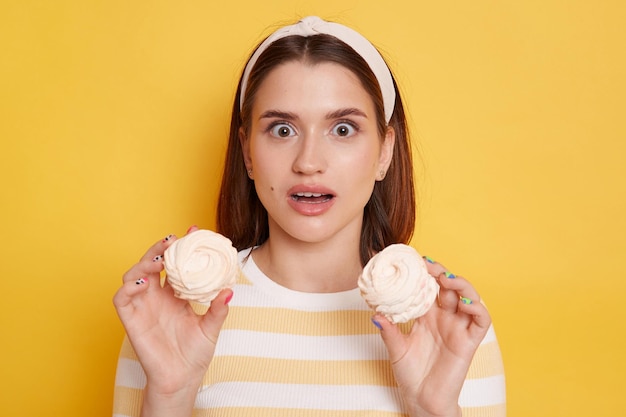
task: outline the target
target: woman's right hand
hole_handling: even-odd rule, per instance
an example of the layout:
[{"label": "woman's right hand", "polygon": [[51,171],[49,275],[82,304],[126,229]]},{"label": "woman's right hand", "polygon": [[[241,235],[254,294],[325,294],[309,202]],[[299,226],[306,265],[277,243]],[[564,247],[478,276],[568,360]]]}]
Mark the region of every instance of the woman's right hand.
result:
[{"label": "woman's right hand", "polygon": [[[152,246],[140,260],[123,277],[123,285],[114,296],[113,302],[131,343],[139,359],[147,378],[147,384],[144,393],[144,404],[143,415],[191,415],[195,396],[213,356],[219,332],[228,312],[228,303],[233,294],[231,290],[223,290],[213,302],[205,315],[197,315],[187,301],[175,297],[173,291],[169,285],[160,286],[160,272],[164,269],[163,256],[166,249],[172,244],[176,237],[171,235]],[[158,413],[147,412],[146,407],[160,409]],[[191,228],[190,233],[197,229]]]}]

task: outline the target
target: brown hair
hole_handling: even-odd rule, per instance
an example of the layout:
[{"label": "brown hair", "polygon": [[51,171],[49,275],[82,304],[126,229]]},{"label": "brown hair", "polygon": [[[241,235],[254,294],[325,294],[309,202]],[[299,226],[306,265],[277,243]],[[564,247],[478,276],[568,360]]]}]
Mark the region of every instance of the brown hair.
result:
[{"label": "brown hair", "polygon": [[[357,76],[372,99],[375,107],[379,135],[382,139],[387,132],[382,95],[377,79],[363,58],[345,43],[330,35],[319,34],[309,37],[289,36],[272,43],[260,56],[250,74],[243,104],[240,108],[241,79],[236,93],[232,113],[229,140],[217,210],[217,231],[231,239],[235,247],[239,250],[265,243],[269,236],[268,216],[256,193],[253,181],[247,177],[239,135],[241,127],[247,133],[251,122],[251,113],[255,95],[264,79],[276,66],[292,61],[302,61],[313,65],[326,62],[339,64],[350,70]],[[384,179],[376,182],[373,192],[364,209],[360,248],[361,262],[364,266],[375,253],[394,243],[408,243],[414,231],[415,219],[415,192],[413,182],[412,154],[404,110],[398,89],[394,79],[396,94],[395,108],[388,125],[395,130],[395,144],[391,163]]]}]

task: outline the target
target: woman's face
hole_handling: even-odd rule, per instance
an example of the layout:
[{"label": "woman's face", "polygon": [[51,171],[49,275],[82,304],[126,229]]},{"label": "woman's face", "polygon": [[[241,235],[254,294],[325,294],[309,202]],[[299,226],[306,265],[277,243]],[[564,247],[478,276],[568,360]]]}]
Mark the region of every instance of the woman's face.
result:
[{"label": "woman's face", "polygon": [[325,63],[313,65],[297,62],[288,62],[272,70],[262,83],[255,96],[248,135],[241,133],[245,162],[253,177],[257,194],[268,213],[271,238],[280,235],[303,242],[321,242],[337,237],[359,242],[364,207],[370,198],[375,182],[389,166],[395,134],[391,128],[382,140],[378,135],[373,101],[352,72],[339,64]]}]

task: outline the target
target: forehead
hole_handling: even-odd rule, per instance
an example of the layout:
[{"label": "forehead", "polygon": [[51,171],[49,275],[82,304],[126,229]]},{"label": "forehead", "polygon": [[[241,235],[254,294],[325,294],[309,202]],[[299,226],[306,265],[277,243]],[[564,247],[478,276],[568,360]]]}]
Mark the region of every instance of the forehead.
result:
[{"label": "forehead", "polygon": [[261,83],[254,99],[253,114],[272,108],[297,112],[323,112],[332,111],[342,108],[357,108],[369,115],[374,116],[374,104],[372,99],[361,83],[358,77],[350,70],[339,64],[326,62],[313,64],[297,61],[292,61],[280,65],[273,69]]}]

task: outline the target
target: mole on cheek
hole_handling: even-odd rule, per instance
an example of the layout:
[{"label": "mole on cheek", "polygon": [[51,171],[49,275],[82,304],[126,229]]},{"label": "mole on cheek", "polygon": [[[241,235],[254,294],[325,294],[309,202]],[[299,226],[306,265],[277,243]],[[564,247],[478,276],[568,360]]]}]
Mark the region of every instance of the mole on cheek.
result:
[{"label": "mole on cheek", "polygon": [[270,187],[271,191],[274,191],[274,187],[272,186]]}]

